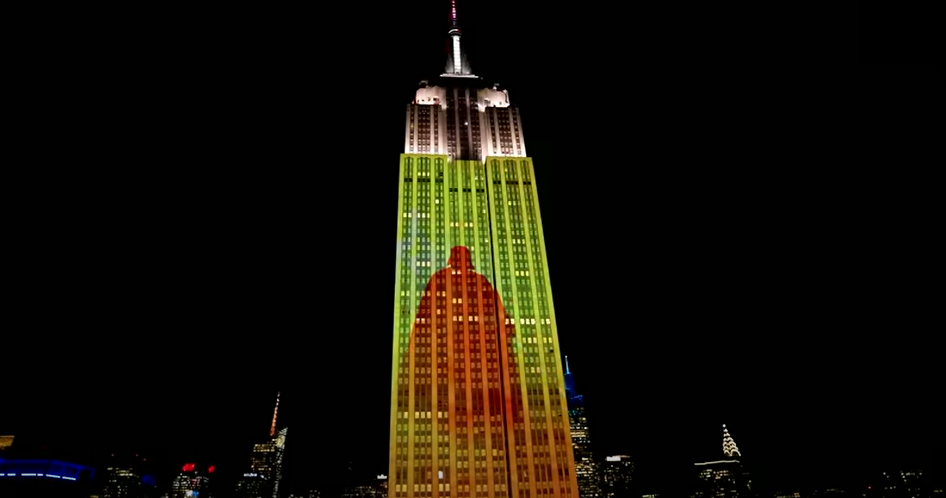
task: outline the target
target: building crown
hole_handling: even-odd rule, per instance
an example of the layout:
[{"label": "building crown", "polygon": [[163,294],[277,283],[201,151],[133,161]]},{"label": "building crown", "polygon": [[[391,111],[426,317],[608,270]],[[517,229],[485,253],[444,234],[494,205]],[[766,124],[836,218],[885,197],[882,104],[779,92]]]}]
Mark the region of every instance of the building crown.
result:
[{"label": "building crown", "polygon": [[723,424],[723,453],[728,457],[737,456],[741,456],[737,446],[727,429],[725,424]]}]

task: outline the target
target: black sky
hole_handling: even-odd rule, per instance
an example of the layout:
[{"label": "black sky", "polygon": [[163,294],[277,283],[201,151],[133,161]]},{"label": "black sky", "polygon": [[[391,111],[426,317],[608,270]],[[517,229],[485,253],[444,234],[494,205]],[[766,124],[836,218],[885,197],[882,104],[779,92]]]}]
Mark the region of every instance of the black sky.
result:
[{"label": "black sky", "polygon": [[[286,476],[291,489],[337,486],[348,460],[367,475],[386,471],[398,155],[403,143],[404,110],[418,81],[443,69],[447,5],[427,1],[407,5],[343,3],[304,9],[229,5],[222,9],[43,12],[24,17],[27,34],[16,42],[24,63],[16,78],[31,90],[17,97],[26,110],[15,137],[20,149],[7,174],[6,302],[0,430],[97,456],[118,449],[147,452],[172,468],[194,457],[216,462],[224,472],[240,473],[249,444],[267,431],[274,391],[283,390],[281,414],[290,426]],[[866,164],[847,172],[851,160],[824,149],[837,142],[794,114],[793,76],[749,69],[769,50],[744,41],[763,28],[736,21],[728,8],[622,7],[622,11],[511,1],[498,5],[460,3],[459,12],[473,70],[506,86],[522,113],[529,152],[535,161],[560,338],[592,413],[593,435],[600,452],[634,454],[649,487],[674,490],[696,460],[718,456],[725,422],[759,479],[771,487],[836,484],[881,465],[942,464],[937,335],[943,329],[933,262],[939,260],[933,204],[921,176],[900,179],[898,163]]]},{"label": "black sky", "polygon": [[932,68],[943,55],[943,40],[942,31],[935,23],[935,15],[931,6],[918,2],[895,3],[871,0],[858,2],[855,8],[858,47],[860,62],[871,66],[908,68],[915,67],[925,67]]}]

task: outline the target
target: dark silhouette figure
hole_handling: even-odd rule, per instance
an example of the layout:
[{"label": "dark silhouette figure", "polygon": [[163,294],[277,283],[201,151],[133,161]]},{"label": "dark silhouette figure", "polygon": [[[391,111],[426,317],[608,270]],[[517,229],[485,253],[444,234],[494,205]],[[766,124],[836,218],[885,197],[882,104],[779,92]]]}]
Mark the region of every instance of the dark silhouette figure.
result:
[{"label": "dark silhouette figure", "polygon": [[[401,368],[398,401],[399,409],[415,419],[415,439],[411,441],[415,472],[413,483],[450,483],[451,466],[446,462],[437,462],[451,444],[470,459],[479,454],[494,462],[506,461],[510,450],[505,447],[505,434],[520,417],[519,382],[512,345],[515,328],[503,307],[500,297],[486,277],[476,272],[468,248],[452,247],[447,267],[436,272],[427,283],[416,313],[407,355],[401,357]],[[477,477],[485,478],[487,473],[494,473],[494,482],[508,482],[504,474],[507,464],[478,468],[474,465],[458,467],[455,485],[475,483]],[[431,430],[416,428],[425,426],[426,417],[430,417]],[[429,464],[418,465],[418,455],[423,455]],[[409,391],[413,391],[413,406],[409,406]]]}]

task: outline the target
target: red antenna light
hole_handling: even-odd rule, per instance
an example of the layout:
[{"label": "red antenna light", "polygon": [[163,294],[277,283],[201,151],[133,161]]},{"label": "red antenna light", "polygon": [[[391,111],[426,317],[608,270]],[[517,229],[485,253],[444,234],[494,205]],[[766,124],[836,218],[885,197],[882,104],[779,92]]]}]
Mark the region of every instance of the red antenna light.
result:
[{"label": "red antenna light", "polygon": [[208,473],[213,473],[215,469],[215,467],[214,465],[210,465],[207,470]]},{"label": "red antenna light", "polygon": [[182,471],[187,472],[193,471],[195,468],[195,464],[193,463],[187,463],[183,465],[182,470]]}]

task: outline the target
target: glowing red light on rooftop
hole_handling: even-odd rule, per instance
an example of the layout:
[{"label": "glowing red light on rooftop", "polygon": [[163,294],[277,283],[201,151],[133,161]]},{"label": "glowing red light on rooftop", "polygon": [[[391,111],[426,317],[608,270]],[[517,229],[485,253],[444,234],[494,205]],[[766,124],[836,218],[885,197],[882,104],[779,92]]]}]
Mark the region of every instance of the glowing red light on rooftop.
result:
[{"label": "glowing red light on rooftop", "polygon": [[215,467],[214,465],[210,465],[207,470],[208,473],[213,473],[215,471]]},{"label": "glowing red light on rooftop", "polygon": [[183,465],[182,470],[182,471],[187,472],[193,471],[195,468],[195,464],[193,463],[187,463]]}]

